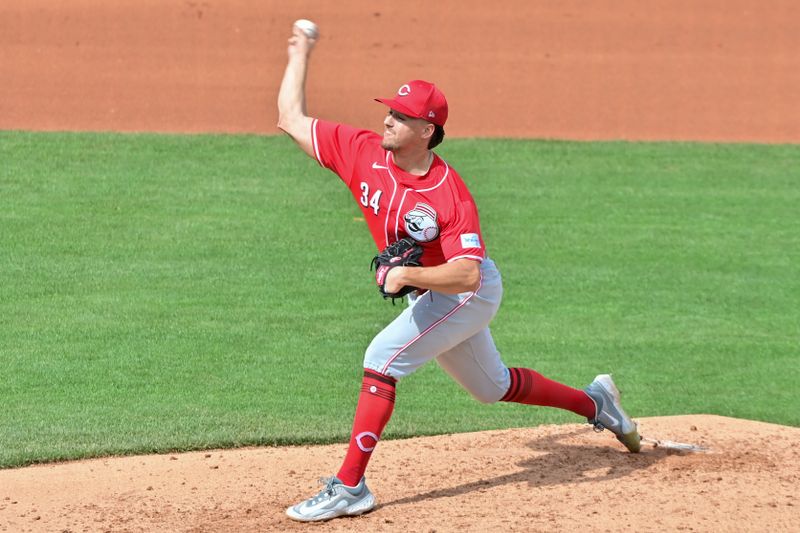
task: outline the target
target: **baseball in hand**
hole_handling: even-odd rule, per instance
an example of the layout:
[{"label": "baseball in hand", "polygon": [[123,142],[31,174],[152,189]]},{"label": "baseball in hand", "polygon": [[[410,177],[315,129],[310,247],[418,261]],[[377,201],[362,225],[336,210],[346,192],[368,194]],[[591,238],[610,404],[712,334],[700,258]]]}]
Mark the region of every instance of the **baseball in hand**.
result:
[{"label": "baseball in hand", "polygon": [[316,39],[319,37],[319,33],[318,26],[313,22],[309,20],[305,19],[299,19],[294,22],[294,26],[296,26],[303,31],[308,38],[312,39]]}]

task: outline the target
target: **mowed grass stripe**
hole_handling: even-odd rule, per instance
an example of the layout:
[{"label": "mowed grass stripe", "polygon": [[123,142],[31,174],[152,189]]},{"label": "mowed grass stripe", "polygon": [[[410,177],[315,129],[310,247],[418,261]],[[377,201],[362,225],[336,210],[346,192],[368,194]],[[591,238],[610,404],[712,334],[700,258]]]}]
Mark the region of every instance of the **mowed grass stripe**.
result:
[{"label": "mowed grass stripe", "polygon": [[[281,137],[140,135],[0,132],[0,399],[0,467],[67,458],[254,444],[290,444],[347,441],[356,399],[363,351],[372,337],[400,311],[378,297],[367,265],[375,249],[350,195],[338,180]],[[638,416],[705,412],[799,426],[798,369],[800,278],[800,146],[478,140],[448,140],[440,152],[465,178],[478,202],[489,250],[505,277],[505,300],[491,330],[507,364],[530,367],[581,388],[599,372],[614,372],[629,411]],[[576,421],[572,414],[542,408],[477,404],[432,363],[399,384],[397,407],[386,438]]]}]

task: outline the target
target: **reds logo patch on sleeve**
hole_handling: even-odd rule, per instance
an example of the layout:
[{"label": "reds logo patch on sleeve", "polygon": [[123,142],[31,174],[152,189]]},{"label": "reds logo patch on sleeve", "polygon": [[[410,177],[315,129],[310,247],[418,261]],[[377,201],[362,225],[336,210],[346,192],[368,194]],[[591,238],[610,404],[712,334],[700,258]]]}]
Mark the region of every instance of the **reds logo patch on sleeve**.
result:
[{"label": "reds logo patch on sleeve", "polygon": [[479,235],[474,233],[464,234],[460,236],[462,248],[466,249],[473,248],[480,248],[480,240]]}]

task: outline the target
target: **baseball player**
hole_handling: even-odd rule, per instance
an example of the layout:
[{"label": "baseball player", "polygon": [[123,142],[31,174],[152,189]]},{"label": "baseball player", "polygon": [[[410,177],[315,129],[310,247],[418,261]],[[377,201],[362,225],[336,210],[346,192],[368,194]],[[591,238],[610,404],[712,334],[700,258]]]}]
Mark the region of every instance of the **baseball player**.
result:
[{"label": "baseball player", "polygon": [[305,111],[305,80],[309,56],[316,42],[294,26],[288,45],[288,63],[278,95],[279,126],[307,154],[340,177],[355,199],[379,250],[408,237],[422,248],[421,267],[398,266],[387,271],[380,287],[389,295],[407,286],[419,289],[408,296],[408,306],[372,340],[365,354],[363,379],[348,449],[337,475],[322,480],[325,486],[317,495],[287,509],[288,516],[298,521],[316,521],[362,514],[374,508],[376,501],[363,476],[368,462],[393,411],[397,382],[434,358],[442,369],[479,401],[486,403],[502,401],[567,409],[587,419],[597,430],[608,429],[632,452],[639,452],[640,440],[636,425],[621,408],[619,393],[609,375],[599,375],[584,391],[555,382],[528,368],[508,368],[501,360],[488,327],[500,304],[503,289],[499,270],[487,255],[476,206],[458,172],[431,150],[443,140],[449,110],[444,94],[434,84],[417,79],[403,84],[392,98],[376,99],[388,107],[381,134],[309,117]]}]

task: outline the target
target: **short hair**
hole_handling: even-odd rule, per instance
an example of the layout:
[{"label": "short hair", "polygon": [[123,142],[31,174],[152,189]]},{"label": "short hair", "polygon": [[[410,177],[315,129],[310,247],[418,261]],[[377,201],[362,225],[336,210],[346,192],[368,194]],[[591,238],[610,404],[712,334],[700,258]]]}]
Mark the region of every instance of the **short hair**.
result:
[{"label": "short hair", "polygon": [[435,128],[433,134],[430,139],[428,145],[428,149],[432,149],[439,145],[444,140],[445,132],[443,126],[433,124]]}]

